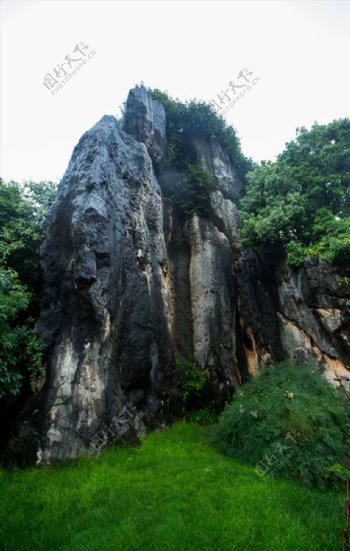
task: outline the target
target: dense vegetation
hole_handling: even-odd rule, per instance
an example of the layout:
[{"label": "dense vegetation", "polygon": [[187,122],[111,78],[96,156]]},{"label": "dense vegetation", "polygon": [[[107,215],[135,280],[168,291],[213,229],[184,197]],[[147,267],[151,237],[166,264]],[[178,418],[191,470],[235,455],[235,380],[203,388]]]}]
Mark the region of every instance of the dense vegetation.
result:
[{"label": "dense vegetation", "polygon": [[94,459],[82,459],[55,467],[13,472],[0,471],[0,548],[5,551],[236,551],[334,551],[340,548],[340,535],[343,525],[344,493],[323,492],[300,487],[295,482],[261,477],[253,467],[242,464],[220,453],[210,444],[206,431],[194,425],[178,424],[170,429],[150,434],[142,445],[136,448],[117,447]]},{"label": "dense vegetation", "polygon": [[33,334],[33,327],[39,313],[41,289],[39,246],[43,219],[48,208],[53,199],[55,187],[51,182],[36,183],[28,182],[22,186],[14,182],[6,183],[0,180],[0,399],[10,400],[22,391],[27,392],[29,388],[34,389],[42,368],[40,340]]},{"label": "dense vegetation", "polygon": [[257,466],[262,475],[287,477],[310,485],[324,486],[349,475],[350,459],[350,427],[349,423],[350,405],[348,398],[340,391],[326,384],[319,371],[311,368],[295,366],[289,362],[285,362],[275,367],[267,367],[260,370],[259,374],[240,391],[233,403],[223,413],[215,431],[214,440],[225,452],[237,459]]},{"label": "dense vegetation", "polygon": [[326,261],[340,265],[350,271],[350,119],[341,119],[326,125],[314,124],[310,131],[304,128],[298,129],[296,139],[286,145],[286,149],[280,154],[275,162],[268,162],[256,167],[248,174],[246,192],[241,202],[242,225],[242,238],[245,245],[280,242],[285,245],[290,265],[299,266],[308,255],[322,256]]}]

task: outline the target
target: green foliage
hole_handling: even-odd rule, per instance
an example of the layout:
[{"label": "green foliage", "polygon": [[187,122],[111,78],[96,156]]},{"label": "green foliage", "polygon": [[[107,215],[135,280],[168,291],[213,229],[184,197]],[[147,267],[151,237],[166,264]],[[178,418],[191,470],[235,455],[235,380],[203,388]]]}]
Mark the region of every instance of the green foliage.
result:
[{"label": "green foliage", "polygon": [[201,371],[191,359],[178,359],[176,362],[176,370],[179,388],[185,406],[194,398],[199,396],[207,381],[207,375]]},{"label": "green foliage", "polygon": [[11,398],[19,394],[24,384],[34,390],[38,378],[42,370],[42,360],[41,343],[32,331],[39,310],[41,285],[39,252],[41,227],[45,214],[53,199],[55,187],[51,182],[42,183],[27,182],[21,186],[14,182],[6,183],[0,180],[0,398]]},{"label": "green foliage", "polygon": [[141,446],[131,448],[118,446],[97,458],[84,458],[53,467],[10,472],[0,470],[0,548],[7,551],[101,551],[210,551],[334,551],[341,548],[339,541],[344,517],[344,492],[327,491],[323,492],[301,487],[292,481],[284,481],[259,477],[253,467],[241,464],[220,453],[209,443],[206,429],[193,424],[178,423],[167,429],[149,434]]},{"label": "green foliage", "polygon": [[5,269],[0,266],[0,399],[7,395],[14,396],[19,393],[22,377],[17,367],[18,363],[17,355],[21,348],[21,333],[20,328],[13,328],[12,324],[19,312],[23,310],[27,307],[29,300],[29,296],[22,285],[19,282],[16,272],[8,269]]},{"label": "green foliage", "polygon": [[245,158],[241,151],[240,144],[234,129],[226,124],[223,118],[217,114],[211,105],[197,100],[186,102],[172,99],[165,93],[157,89],[148,89],[154,99],[160,101],[164,106],[166,112],[167,130],[167,162],[178,168],[183,175],[172,195],[175,202],[185,216],[190,216],[196,213],[201,216],[207,216],[210,202],[210,193],[216,190],[215,179],[213,173],[203,168],[198,162],[194,139],[202,139],[210,143],[211,139],[215,139],[226,152],[242,178],[251,166],[251,161]]},{"label": "green foliage", "polygon": [[216,181],[214,175],[210,172],[202,168],[201,164],[195,163],[193,164],[187,164],[178,185],[173,192],[172,197],[175,203],[186,216],[190,216],[195,213],[201,216],[207,216],[210,205],[210,195],[216,188]]},{"label": "green foliage", "polygon": [[41,227],[47,210],[53,201],[56,186],[51,182],[27,182],[21,185],[15,182],[6,183],[0,180],[0,265],[6,265],[17,272],[22,283],[36,290],[40,287],[40,267],[39,254]]},{"label": "green foliage", "polygon": [[233,404],[225,409],[215,430],[214,440],[226,453],[240,460],[257,466],[263,474],[280,476],[297,480],[305,484],[322,486],[334,481],[334,465],[340,465],[345,469],[349,468],[350,454],[350,429],[349,422],[350,402],[341,392],[326,384],[319,372],[310,368],[296,366],[287,361],[277,366],[264,368],[238,394]]},{"label": "green foliage", "polygon": [[342,266],[346,269],[350,269],[350,216],[343,218],[335,217],[329,209],[322,207],[315,214],[313,223],[312,223],[310,232],[312,237],[310,240],[311,244],[307,246],[299,241],[292,241],[287,244],[287,248],[289,264],[294,266],[298,266],[302,263],[306,256],[320,256],[329,263],[333,263]]},{"label": "green foliage", "polygon": [[344,465],[337,463],[335,463],[335,464],[331,466],[326,468],[326,475],[328,479],[331,479],[337,481],[335,482],[341,481],[341,480],[345,482],[350,479],[350,469],[345,467]]},{"label": "green foliage", "polygon": [[29,376],[29,382],[31,391],[34,392],[36,388],[41,375],[43,374],[43,356],[42,343],[38,337],[34,334],[32,329],[34,320],[29,318],[27,322],[29,326],[22,328],[23,354],[23,363]]},{"label": "green foliage", "polygon": [[235,166],[242,174],[251,166],[251,161],[245,158],[242,153],[239,140],[233,127],[229,126],[221,116],[217,114],[211,105],[199,100],[193,100],[186,102],[182,102],[177,99],[173,99],[167,94],[157,89],[148,89],[154,99],[160,101],[164,106],[166,113],[167,120],[168,160],[180,165],[190,162],[196,162],[196,159],[192,141],[194,135],[209,141],[213,138],[220,144],[227,153]]},{"label": "green foliage", "polygon": [[287,144],[285,150],[278,158],[276,162],[263,163],[248,174],[245,196],[241,199],[242,229],[242,240],[245,245],[280,242],[285,245],[290,265],[296,266],[302,263],[306,256],[315,255],[320,256],[329,262],[339,264],[350,271],[350,119],[342,119],[326,125],[315,125],[309,131],[304,128],[298,129],[296,140]]},{"label": "green foliage", "polygon": [[213,408],[207,407],[195,410],[191,411],[185,413],[185,419],[187,422],[196,423],[200,425],[211,425],[218,421],[218,416]]}]

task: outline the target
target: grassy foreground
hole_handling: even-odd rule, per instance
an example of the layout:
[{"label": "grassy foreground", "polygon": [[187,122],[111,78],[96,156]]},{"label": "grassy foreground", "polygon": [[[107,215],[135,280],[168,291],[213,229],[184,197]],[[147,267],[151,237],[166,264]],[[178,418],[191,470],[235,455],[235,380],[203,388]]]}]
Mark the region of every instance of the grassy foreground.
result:
[{"label": "grassy foreground", "polygon": [[255,470],[219,453],[208,441],[208,431],[195,425],[179,423],[167,430],[150,434],[142,445],[136,448],[116,448],[95,459],[86,458],[51,468],[13,472],[0,471],[0,549],[4,551],[81,551],[305,551],[340,551],[340,534],[343,523],[343,510],[344,496],[333,492],[314,491],[300,487],[296,483],[258,477]]}]

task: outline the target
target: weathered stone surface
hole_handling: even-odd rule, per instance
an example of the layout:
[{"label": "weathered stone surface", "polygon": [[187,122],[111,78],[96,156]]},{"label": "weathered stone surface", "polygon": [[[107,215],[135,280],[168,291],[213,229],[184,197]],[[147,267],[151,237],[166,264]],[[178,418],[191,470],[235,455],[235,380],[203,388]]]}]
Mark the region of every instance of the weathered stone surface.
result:
[{"label": "weathered stone surface", "polygon": [[237,263],[238,295],[239,324],[244,352],[241,361],[246,363],[249,373],[254,374],[261,366],[284,358],[284,352],[280,338],[279,323],[276,314],[278,310],[278,277],[277,268],[283,257],[279,248],[267,247],[262,247],[256,250],[248,249],[243,251]]},{"label": "weathered stone surface", "polygon": [[138,87],[131,90],[128,97],[126,106],[124,126],[125,130],[138,141],[145,143],[152,158],[155,162],[164,159],[166,150],[166,121],[165,110],[162,104],[158,101],[152,99],[150,95],[144,87]]},{"label": "weathered stone surface", "polygon": [[[208,376],[207,399],[221,409],[244,378],[238,367],[236,338],[237,296],[234,263],[239,245],[237,208],[219,190],[212,195],[212,215],[209,220],[194,216],[187,220],[179,219],[170,201],[163,198],[152,165],[164,155],[166,141],[164,108],[152,100],[143,87],[130,91],[125,118],[125,127],[130,134],[123,131],[113,117],[105,117],[80,139],[59,189],[57,198],[46,223],[42,248],[42,259],[45,282],[44,304],[37,329],[47,345],[47,381],[40,399],[39,413],[12,441],[13,449],[26,445],[31,429],[37,463],[47,463],[93,451],[96,436],[109,432],[113,435],[141,432],[147,427],[160,425],[181,412],[176,387],[175,358],[192,358]],[[225,174],[234,172],[226,166],[218,171],[219,180],[227,186],[233,183]],[[175,172],[174,184],[182,175]]]},{"label": "weathered stone surface", "polygon": [[44,389],[26,407],[9,444],[8,453],[21,461],[43,464],[98,451],[109,442],[119,441],[168,422],[181,414],[175,360],[192,358],[208,379],[202,404],[212,404],[219,410],[231,399],[234,391],[262,366],[289,357],[304,364],[312,362],[321,368],[330,382],[350,386],[350,287],[347,279],[320,260],[311,259],[299,270],[288,269],[280,248],[242,249],[239,237],[239,214],[235,202],[240,194],[240,182],[228,156],[214,140],[206,141],[193,135],[193,146],[199,162],[217,176],[218,188],[211,196],[207,217],[184,216],[170,197],[183,178],[180,169],[164,162],[166,141],[164,108],[141,87],[130,92],[125,115],[124,131],[114,117],[105,117],[82,137],[75,149],[45,226],[42,249],[42,261],[45,284],[44,302],[37,329],[47,346],[47,374]]},{"label": "weathered stone surface", "polygon": [[245,252],[238,274],[240,287],[239,293],[241,324],[246,335],[245,355],[250,372],[254,372],[262,365],[288,357],[301,364],[313,364],[321,368],[329,382],[350,389],[350,286],[346,277],[341,277],[335,270],[320,259],[308,259],[302,267],[297,270],[288,269],[283,260],[278,258],[275,251],[262,249]]},{"label": "weathered stone surface", "polygon": [[241,183],[238,177],[237,172],[228,155],[222,148],[220,144],[213,138],[208,142],[202,138],[194,134],[192,138],[192,144],[196,153],[198,160],[202,165],[203,167],[212,172],[216,176],[218,184],[218,188],[226,198],[236,201],[239,199],[241,191]]},{"label": "weathered stone surface", "polygon": [[350,350],[349,346],[350,328],[350,286],[344,278],[339,277],[336,271],[319,258],[307,260],[302,268],[296,271],[286,268],[281,275],[278,291],[280,306],[280,322],[282,343],[285,351],[289,356],[304,363],[311,362],[316,364],[325,371],[327,378],[332,382],[341,383],[350,389]]},{"label": "weathered stone surface", "polygon": [[86,452],[98,430],[114,426],[123,407],[132,408],[141,402],[146,422],[151,423],[162,408],[159,422],[163,422],[167,405],[160,401],[171,399],[173,384],[173,352],[170,337],[167,290],[163,268],[166,261],[161,194],[146,147],[121,130],[114,117],[104,117],[95,127],[84,135],[75,149],[70,164],[59,188],[58,196],[46,223],[42,252],[45,281],[45,297],[38,329],[49,349],[47,380],[41,408],[41,417],[37,434],[38,462],[48,462]]}]

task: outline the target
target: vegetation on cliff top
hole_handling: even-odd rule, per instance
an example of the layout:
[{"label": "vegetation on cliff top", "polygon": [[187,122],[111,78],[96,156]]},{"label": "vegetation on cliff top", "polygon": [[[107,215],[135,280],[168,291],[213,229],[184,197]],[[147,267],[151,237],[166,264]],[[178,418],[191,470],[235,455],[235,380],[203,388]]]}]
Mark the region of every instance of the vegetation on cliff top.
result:
[{"label": "vegetation on cliff top", "polygon": [[193,137],[199,137],[209,142],[214,139],[218,142],[227,154],[240,175],[243,176],[251,166],[252,162],[243,155],[238,137],[234,128],[226,123],[223,117],[216,113],[215,109],[208,103],[196,99],[185,102],[171,98],[168,94],[157,89],[149,89],[153,99],[160,101],[164,106],[166,113],[167,151],[167,158],[175,164],[182,166],[187,163],[192,163],[197,161],[193,145]]},{"label": "vegetation on cliff top", "polygon": [[207,103],[196,100],[182,102],[157,89],[149,90],[152,97],[164,104],[167,120],[167,160],[180,169],[184,176],[174,194],[173,199],[186,215],[196,214],[207,216],[211,193],[215,188],[215,180],[212,174],[198,163],[193,140],[197,136],[209,142],[213,137],[227,153],[244,184],[244,195],[240,203],[242,222],[242,241],[244,245],[258,245],[264,243],[283,243],[291,266],[300,266],[307,256],[319,256],[328,262],[337,264],[350,273],[350,119],[341,119],[326,125],[314,124],[311,130],[297,129],[296,139],[288,143],[275,162],[263,162],[259,165],[255,165],[243,155],[239,140],[234,129]]},{"label": "vegetation on cliff top", "polygon": [[228,155],[239,176],[243,179],[246,173],[252,165],[251,161],[243,155],[239,140],[233,127],[228,125],[222,116],[218,115],[210,104],[197,100],[193,100],[186,102],[171,98],[168,94],[157,89],[149,89],[153,99],[160,101],[164,106],[166,114],[167,154],[167,161],[180,170],[182,177],[172,195],[174,202],[186,216],[191,216],[194,212],[201,216],[207,216],[210,203],[210,195],[216,188],[216,179],[211,170],[204,168],[199,161],[195,147],[195,139],[204,139],[209,144],[213,138]]}]

